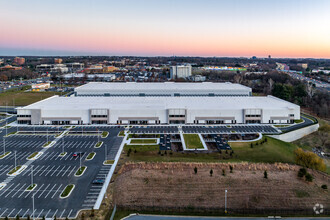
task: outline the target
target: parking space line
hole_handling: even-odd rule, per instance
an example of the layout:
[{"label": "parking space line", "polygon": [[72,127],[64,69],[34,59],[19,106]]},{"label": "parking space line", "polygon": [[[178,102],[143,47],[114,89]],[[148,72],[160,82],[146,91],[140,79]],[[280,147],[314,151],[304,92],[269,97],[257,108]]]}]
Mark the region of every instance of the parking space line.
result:
[{"label": "parking space line", "polygon": [[46,192],[47,188],[51,185],[49,183],[46,188],[43,190],[42,191],[40,195],[37,197],[40,198],[44,192]]},{"label": "parking space line", "polygon": [[52,217],[53,219],[56,214],[58,210],[57,208]]},{"label": "parking space line", "polygon": [[51,210],[52,209],[49,209],[45,216],[46,219],[48,215]]},{"label": "parking space line", "polygon": [[[63,168],[59,171],[58,172],[56,176],[56,177],[61,174],[61,173],[65,168],[65,166],[63,166]],[[51,177],[53,175],[52,173]]]},{"label": "parking space line", "polygon": [[27,210],[22,216],[23,219],[27,213],[28,213],[29,209],[27,209]]},{"label": "parking space line", "polygon": [[67,170],[68,172],[71,167],[72,166],[70,166],[63,172],[62,177],[66,174]]},{"label": "parking space line", "polygon": [[9,209],[7,207],[4,212],[1,214],[0,215],[0,219],[2,217],[4,213]]},{"label": "parking space line", "polygon": [[54,197],[63,184],[61,184],[57,190],[55,192],[51,198],[55,198]]},{"label": "parking space line", "polygon": [[14,217],[17,216],[19,216],[19,214],[22,210],[22,207],[16,214]]},{"label": "parking space line", "polygon": [[58,184],[55,184],[49,191],[46,195],[45,198],[49,197],[48,196],[53,190],[56,186]]},{"label": "parking space line", "polygon": [[38,215],[37,218],[38,220],[39,218],[42,213],[44,209],[42,209]]},{"label": "parking space line", "polygon": [[6,188],[5,186],[5,189],[0,195],[1,196],[7,191],[11,188],[10,187],[14,185],[13,183],[12,185],[11,185],[8,187]]},{"label": "parking space line", "polygon": [[[23,185],[23,186],[12,195],[12,198],[25,187],[26,184]],[[24,190],[23,189],[23,191],[24,191]]]},{"label": "parking space line", "polygon": [[[60,167],[61,166],[57,166],[55,170],[52,172],[50,176],[53,176]],[[46,176],[47,176],[49,172],[45,175]],[[52,171],[52,170],[53,169],[49,170]]]}]

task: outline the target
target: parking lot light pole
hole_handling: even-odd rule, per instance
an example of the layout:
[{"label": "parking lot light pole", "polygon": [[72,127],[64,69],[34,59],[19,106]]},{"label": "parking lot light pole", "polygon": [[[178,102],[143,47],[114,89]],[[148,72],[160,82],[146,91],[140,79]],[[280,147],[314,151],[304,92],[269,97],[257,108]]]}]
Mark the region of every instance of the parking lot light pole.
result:
[{"label": "parking lot light pole", "polygon": [[33,165],[31,165],[31,187],[33,187]]},{"label": "parking lot light pole", "polygon": [[79,153],[80,155],[80,171],[81,169],[81,159],[82,155],[81,157],[81,152]]},{"label": "parking lot light pole", "polygon": [[15,167],[13,168],[16,168],[16,164],[17,166],[16,161],[16,149],[14,152]]},{"label": "parking lot light pole", "polygon": [[62,138],[62,153],[64,153],[64,135]]},{"label": "parking lot light pole", "polygon": [[105,162],[107,159],[107,145],[105,143]]},{"label": "parking lot light pole", "polygon": [[3,154],[5,155],[6,148],[6,144],[5,137],[3,137]]},{"label": "parking lot light pole", "polygon": [[35,220],[34,209],[35,211],[34,202],[34,198],[35,194],[33,194],[32,197],[32,204],[33,208],[32,212],[33,220]]},{"label": "parking lot light pole", "polygon": [[225,214],[227,214],[227,188],[225,191]]},{"label": "parking lot light pole", "polygon": [[48,127],[47,129],[47,144],[48,142]]}]

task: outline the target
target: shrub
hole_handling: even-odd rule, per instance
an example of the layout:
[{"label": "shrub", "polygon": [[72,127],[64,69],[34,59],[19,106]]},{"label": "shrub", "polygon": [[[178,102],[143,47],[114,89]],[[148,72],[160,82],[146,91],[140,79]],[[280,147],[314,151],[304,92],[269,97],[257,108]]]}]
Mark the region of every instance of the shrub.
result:
[{"label": "shrub", "polygon": [[127,153],[127,157],[129,157],[132,150],[131,149],[130,147]]},{"label": "shrub", "polygon": [[267,179],[268,179],[268,174],[266,170],[264,172],[264,178]]},{"label": "shrub", "polygon": [[298,177],[304,177],[305,176],[307,172],[305,168],[300,168],[298,172]]},{"label": "shrub", "polygon": [[197,167],[194,168],[194,173],[197,174]]},{"label": "shrub", "polygon": [[[27,220],[30,220],[30,215],[27,215]],[[55,219],[55,218],[54,217],[54,219]]]},{"label": "shrub", "polygon": [[160,149],[158,153],[160,156],[161,152]]},{"label": "shrub", "polygon": [[316,169],[324,172],[326,170],[326,166],[323,160],[324,159],[322,159],[314,153],[310,152],[306,152],[300,148],[297,148],[294,152],[295,156],[295,160],[296,164],[309,168],[314,169]]},{"label": "shrub", "polygon": [[95,213],[94,209],[92,208],[91,210],[90,217],[94,217]]},{"label": "shrub", "polygon": [[222,154],[222,151],[220,149],[219,153]]},{"label": "shrub", "polygon": [[85,214],[83,212],[81,215],[81,219],[84,220],[85,218]]},{"label": "shrub", "polygon": [[306,173],[305,178],[306,181],[311,182],[313,181],[313,177],[310,173]]},{"label": "shrub", "polygon": [[137,150],[135,148],[134,153],[137,153]]},{"label": "shrub", "polygon": [[210,176],[214,175],[213,174],[213,170],[211,168],[210,172]]},{"label": "shrub", "polygon": [[258,141],[256,144],[257,147],[258,143]]},{"label": "shrub", "polygon": [[169,154],[172,155],[173,153],[171,150]]},{"label": "shrub", "polygon": [[225,169],[222,169],[222,175],[225,176],[226,174]]},{"label": "shrub", "polygon": [[253,144],[251,142],[250,147],[253,148]]},{"label": "shrub", "polygon": [[327,189],[327,185],[325,184],[324,184],[320,187],[323,189]]},{"label": "shrub", "polygon": [[267,138],[265,138],[264,141],[267,142]]},{"label": "shrub", "polygon": [[45,216],[44,217],[43,215],[42,220],[45,220]]},{"label": "shrub", "polygon": [[230,173],[233,173],[233,168],[230,164]]},{"label": "shrub", "polygon": [[9,219],[6,215],[5,220],[9,220]]},{"label": "shrub", "polygon": [[20,216],[18,214],[16,217],[16,220],[19,220],[20,218]]},{"label": "shrub", "polygon": [[226,150],[225,153],[228,154],[228,150]]},{"label": "shrub", "polygon": [[167,151],[165,150],[164,154],[167,155]]}]

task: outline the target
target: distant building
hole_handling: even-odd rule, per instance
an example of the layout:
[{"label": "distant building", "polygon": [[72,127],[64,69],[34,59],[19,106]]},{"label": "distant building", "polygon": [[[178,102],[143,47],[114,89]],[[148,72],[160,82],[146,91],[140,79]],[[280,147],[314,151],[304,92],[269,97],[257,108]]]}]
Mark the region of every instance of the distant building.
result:
[{"label": "distant building", "polygon": [[192,69],[191,65],[182,65],[180,66],[171,66],[170,71],[170,77],[171,79],[186,78],[192,75]]},{"label": "distant building", "polygon": [[113,66],[103,66],[103,73],[107,73],[112,72],[117,70],[119,68],[117,68]]},{"label": "distant building", "polygon": [[4,59],[2,59],[4,58],[0,59],[0,65],[4,63]]},{"label": "distant building", "polygon": [[308,64],[306,63],[298,63],[297,65],[303,68],[303,69],[307,69],[308,68]]},{"label": "distant building", "polygon": [[2,70],[6,71],[4,70],[20,70],[23,68],[21,67],[17,67],[9,65],[7,65],[3,67],[0,67],[0,71]]},{"label": "distant building", "polygon": [[63,60],[60,58],[54,58],[54,63],[57,64],[61,64]]},{"label": "distant building", "polygon": [[268,58],[271,59],[271,55],[268,55]]},{"label": "distant building", "polygon": [[195,75],[194,77],[193,75],[193,79],[195,82],[199,82],[207,80],[206,79],[206,77],[201,75]]},{"label": "distant building", "polygon": [[257,59],[257,57],[256,56],[252,56],[252,59]]},{"label": "distant building", "polygon": [[18,65],[23,65],[25,62],[25,58],[19,57],[15,57],[14,59],[14,63]]}]

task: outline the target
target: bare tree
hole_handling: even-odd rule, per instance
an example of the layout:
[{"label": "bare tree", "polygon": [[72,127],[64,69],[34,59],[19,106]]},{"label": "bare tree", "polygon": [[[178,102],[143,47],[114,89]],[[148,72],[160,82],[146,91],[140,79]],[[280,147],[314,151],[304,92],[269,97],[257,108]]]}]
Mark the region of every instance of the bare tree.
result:
[{"label": "bare tree", "polygon": [[309,98],[311,99],[313,97],[314,93],[315,92],[314,87],[312,83],[307,83],[306,90],[307,93]]},{"label": "bare tree", "polygon": [[268,79],[269,91],[268,91],[270,95],[271,92],[274,84],[274,80],[273,82],[272,78],[270,78]]}]

